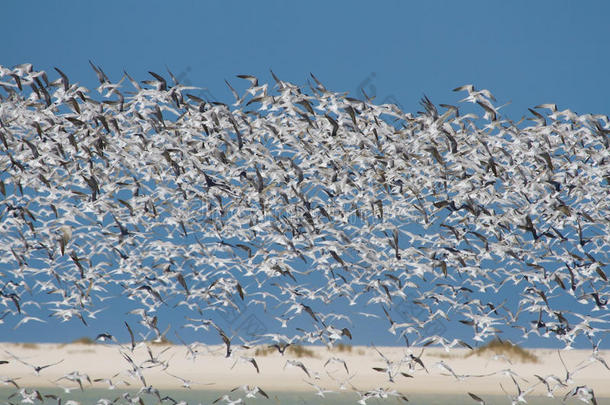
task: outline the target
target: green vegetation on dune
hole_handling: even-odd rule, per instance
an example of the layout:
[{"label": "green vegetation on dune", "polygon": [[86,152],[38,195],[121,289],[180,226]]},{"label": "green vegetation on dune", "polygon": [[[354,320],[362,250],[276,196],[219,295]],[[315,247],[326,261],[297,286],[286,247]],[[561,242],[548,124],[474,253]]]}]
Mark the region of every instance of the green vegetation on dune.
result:
[{"label": "green vegetation on dune", "polygon": [[489,354],[496,355],[503,355],[511,360],[530,363],[536,363],[540,360],[533,353],[519,346],[508,341],[503,341],[499,339],[494,339],[483,346],[476,348],[465,357],[469,357],[473,355],[480,356]]},{"label": "green vegetation on dune", "polygon": [[[316,356],[313,350],[307,348],[301,345],[291,345],[286,348],[286,354],[293,356],[298,358],[307,357],[315,358]],[[267,347],[257,347],[255,351],[255,356],[267,356],[272,354],[278,350],[273,347]]]},{"label": "green vegetation on dune", "polygon": [[84,336],[76,339],[71,342],[71,344],[94,345],[95,344],[97,344],[97,342],[89,337]]}]

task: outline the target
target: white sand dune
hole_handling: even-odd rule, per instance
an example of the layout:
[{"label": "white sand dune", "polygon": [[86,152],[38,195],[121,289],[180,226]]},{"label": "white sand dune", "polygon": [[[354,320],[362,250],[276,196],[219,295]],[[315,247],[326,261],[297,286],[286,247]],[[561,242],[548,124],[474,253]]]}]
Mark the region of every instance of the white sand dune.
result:
[{"label": "white sand dune", "polygon": [[[78,388],[78,383],[61,378],[74,371],[88,375],[91,380],[110,378],[117,388],[140,388],[143,384],[138,378],[129,374],[130,364],[120,352],[125,353],[143,368],[142,372],[147,384],[166,389],[183,387],[183,379],[194,389],[231,389],[242,384],[257,385],[268,391],[315,391],[309,382],[327,390],[340,391],[342,381],[347,392],[355,388],[361,391],[383,387],[397,390],[406,394],[420,393],[459,394],[470,392],[477,394],[504,394],[500,385],[512,395],[517,395],[517,387],[506,370],[512,370],[522,391],[534,386],[532,394],[547,394],[547,389],[535,375],[543,376],[554,375],[565,380],[566,371],[555,349],[535,349],[530,351],[539,358],[537,363],[522,362],[515,358],[490,355],[468,356],[468,349],[453,349],[449,352],[435,348],[426,348],[421,358],[428,371],[415,363],[413,370],[404,362],[399,370],[413,376],[395,375],[393,383],[388,380],[388,373],[372,369],[386,367],[386,363],[374,348],[354,346],[350,351],[329,350],[325,347],[306,347],[314,352],[314,357],[297,358],[288,350],[283,357],[276,351],[256,357],[254,349],[240,351],[226,359],[224,346],[197,346],[197,356],[194,360],[185,346],[170,346],[150,345],[153,356],[166,363],[167,367],[144,362],[151,357],[142,343],[131,353],[126,346],[98,344],[28,344],[0,343],[0,360],[9,360],[8,364],[0,364],[0,376],[13,378],[20,386],[43,387],[61,386]],[[571,388],[585,384],[593,388],[597,397],[610,397],[610,372],[598,361],[588,362],[592,351],[574,350],[561,352],[569,371],[585,365],[572,376]],[[406,348],[397,347],[378,347],[388,359],[397,361],[407,354]],[[285,366],[288,359],[302,362],[310,376],[301,367]],[[33,367],[54,363],[61,360],[59,364],[43,369],[37,377]],[[260,373],[247,360],[239,361],[240,356],[255,357]],[[568,387],[558,387],[554,394],[559,397],[568,392]],[[348,370],[339,362],[327,362],[332,356],[345,360]],[[99,381],[91,385],[100,388],[109,387],[109,382]],[[598,355],[610,362],[610,351],[600,351]],[[441,361],[450,366],[457,378],[440,365]],[[26,365],[13,358],[11,354],[32,365]],[[422,349],[414,348],[413,353],[418,356]],[[92,386],[85,382],[84,387]]]}]

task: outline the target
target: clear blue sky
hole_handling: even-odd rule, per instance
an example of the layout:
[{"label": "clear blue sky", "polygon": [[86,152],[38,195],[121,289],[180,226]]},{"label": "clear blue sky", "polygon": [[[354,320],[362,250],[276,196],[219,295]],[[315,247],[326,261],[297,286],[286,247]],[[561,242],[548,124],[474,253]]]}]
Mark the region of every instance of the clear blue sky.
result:
[{"label": "clear blue sky", "polygon": [[406,110],[415,111],[423,92],[436,103],[454,101],[460,96],[451,92],[454,87],[468,83],[491,90],[500,103],[513,101],[505,110],[515,119],[526,113],[526,108],[546,101],[582,113],[607,113],[610,103],[609,54],[606,47],[610,38],[610,3],[603,1],[553,1],[380,1],[305,2],[187,1],[166,2],[107,1],[95,3],[83,1],[35,2],[3,1],[1,9],[4,16],[1,27],[0,63],[6,66],[29,62],[39,69],[52,70],[55,65],[75,80],[93,86],[96,78],[87,61],[91,59],[105,70],[111,79],[118,80],[124,69],[140,80],[148,78],[147,71],[165,72],[166,65],[177,75],[187,72],[191,83],[206,87],[219,99],[232,100],[223,79],[236,83],[235,74],[253,74],[265,81],[271,80],[270,67],[282,79],[303,85],[311,71],[332,90],[353,92],[374,72],[374,85],[378,100],[393,95]]},{"label": "clear blue sky", "polygon": [[[424,93],[435,103],[453,103],[464,95],[451,92],[452,88],[468,83],[491,90],[500,104],[512,102],[502,111],[515,121],[527,114],[527,108],[547,101],[580,113],[610,113],[610,54],[607,49],[610,38],[610,2],[604,1],[385,1],[299,2],[277,1],[187,1],[165,2],[149,0],[145,2],[127,1],[88,2],[84,1],[4,1],[0,7],[3,18],[0,27],[0,64],[7,67],[27,62],[56,76],[52,67],[59,67],[74,81],[94,89],[97,78],[87,62],[91,59],[113,80],[119,80],[125,70],[138,80],[149,79],[148,70],[164,74],[167,67],[183,80],[205,88],[219,101],[232,101],[232,96],[223,82],[226,78],[241,91],[246,85],[235,78],[235,74],[253,74],[263,81],[271,81],[270,68],[282,79],[304,85],[311,71],[331,90],[355,93],[360,86],[380,101],[391,100],[400,104],[405,111],[418,111],[420,99]],[[25,334],[26,328],[3,333],[5,339],[42,340]],[[33,328],[52,340],[60,340],[63,332],[49,329],[47,324]]]}]

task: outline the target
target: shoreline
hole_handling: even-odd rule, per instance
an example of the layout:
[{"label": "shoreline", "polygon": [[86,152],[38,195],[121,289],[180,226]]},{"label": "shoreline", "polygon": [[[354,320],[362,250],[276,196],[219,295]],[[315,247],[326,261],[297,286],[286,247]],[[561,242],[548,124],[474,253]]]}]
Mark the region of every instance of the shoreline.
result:
[{"label": "shoreline", "polygon": [[[276,351],[249,349],[245,350],[236,348],[230,358],[225,358],[226,348],[221,345],[199,345],[189,351],[184,345],[138,344],[132,353],[127,345],[106,344],[4,343],[0,345],[0,359],[9,363],[0,365],[0,382],[11,377],[21,387],[80,389],[78,382],[67,377],[70,373],[79,372],[84,388],[140,389],[145,383],[159,389],[181,389],[227,391],[242,385],[258,386],[268,392],[316,392],[315,383],[320,389],[338,392],[353,392],[355,387],[361,392],[382,387],[395,390],[404,394],[448,394],[505,395],[503,388],[511,395],[517,396],[516,381],[522,391],[532,388],[530,395],[547,395],[547,388],[536,376],[546,377],[552,375],[565,379],[566,371],[556,349],[527,349],[538,358],[538,362],[526,362],[513,354],[496,355],[492,353],[467,356],[470,350],[461,348],[452,349],[448,352],[441,348],[424,348],[420,363],[410,359],[409,354],[419,356],[423,348],[379,347],[353,346],[330,350],[324,346],[304,346],[307,356],[299,357],[289,351],[282,356]],[[579,368],[571,378],[570,389],[582,385],[593,387],[596,397],[610,397],[610,372],[600,361],[590,360],[592,350],[570,350],[561,352],[561,357],[571,372]],[[559,385],[554,392],[555,397],[562,397],[570,390]],[[610,363],[610,350],[599,351],[599,357]],[[388,365],[379,352],[394,363],[390,366],[393,382],[389,381]],[[35,367],[51,365],[40,370],[40,375],[36,376]],[[1,387],[12,387],[11,383],[5,382]]]}]

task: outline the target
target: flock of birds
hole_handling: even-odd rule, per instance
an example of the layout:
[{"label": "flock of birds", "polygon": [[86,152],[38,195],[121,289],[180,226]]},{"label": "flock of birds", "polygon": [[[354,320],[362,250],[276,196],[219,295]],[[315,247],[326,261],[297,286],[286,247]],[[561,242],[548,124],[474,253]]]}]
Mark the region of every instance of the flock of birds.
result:
[{"label": "flock of birds", "polygon": [[[169,330],[162,327],[161,310],[179,313],[186,326],[202,337],[226,345],[226,354],[258,367],[255,359],[238,356],[243,347],[270,344],[281,353],[291,344],[348,342],[359,332],[356,318],[380,318],[405,347],[434,345],[471,347],[471,343],[454,337],[452,327],[440,335],[426,335],[426,325],[440,319],[470,328],[474,342],[485,342],[508,331],[562,342],[568,348],[578,339],[589,339],[593,348],[608,330],[608,267],[610,248],[610,125],[607,116],[575,113],[547,103],[528,110],[532,114],[516,123],[502,116],[491,92],[468,85],[454,89],[467,95],[458,105],[434,104],[424,96],[421,113],[405,113],[392,104],[379,105],[330,91],[313,75],[307,89],[273,77],[275,84],[261,84],[254,76],[240,75],[249,85],[242,96],[227,82],[236,101],[230,104],[207,101],[192,94],[197,88],[182,85],[171,72],[139,82],[126,73],[113,83],[100,67],[90,64],[100,83],[96,90],[86,89],[55,68],[56,78],[27,64],[0,70],[0,323],[15,325],[51,320],[87,322],[107,305],[128,300],[138,322],[117,320],[115,331],[95,331],[99,340],[117,341],[115,334],[129,331],[131,352],[137,344],[134,324],[148,338],[164,340]],[[258,336],[233,336],[217,322],[229,310],[245,306],[259,308],[272,323]],[[397,319],[393,309],[405,303],[425,309],[425,318]],[[137,363],[124,353],[132,373],[149,389]],[[576,387],[571,395],[596,400],[586,387]],[[388,394],[380,391],[362,394],[361,402]],[[65,376],[82,386],[84,376]],[[384,371],[392,382],[392,361]],[[234,403],[229,394],[218,402]],[[569,383],[558,376],[555,385]]]}]

